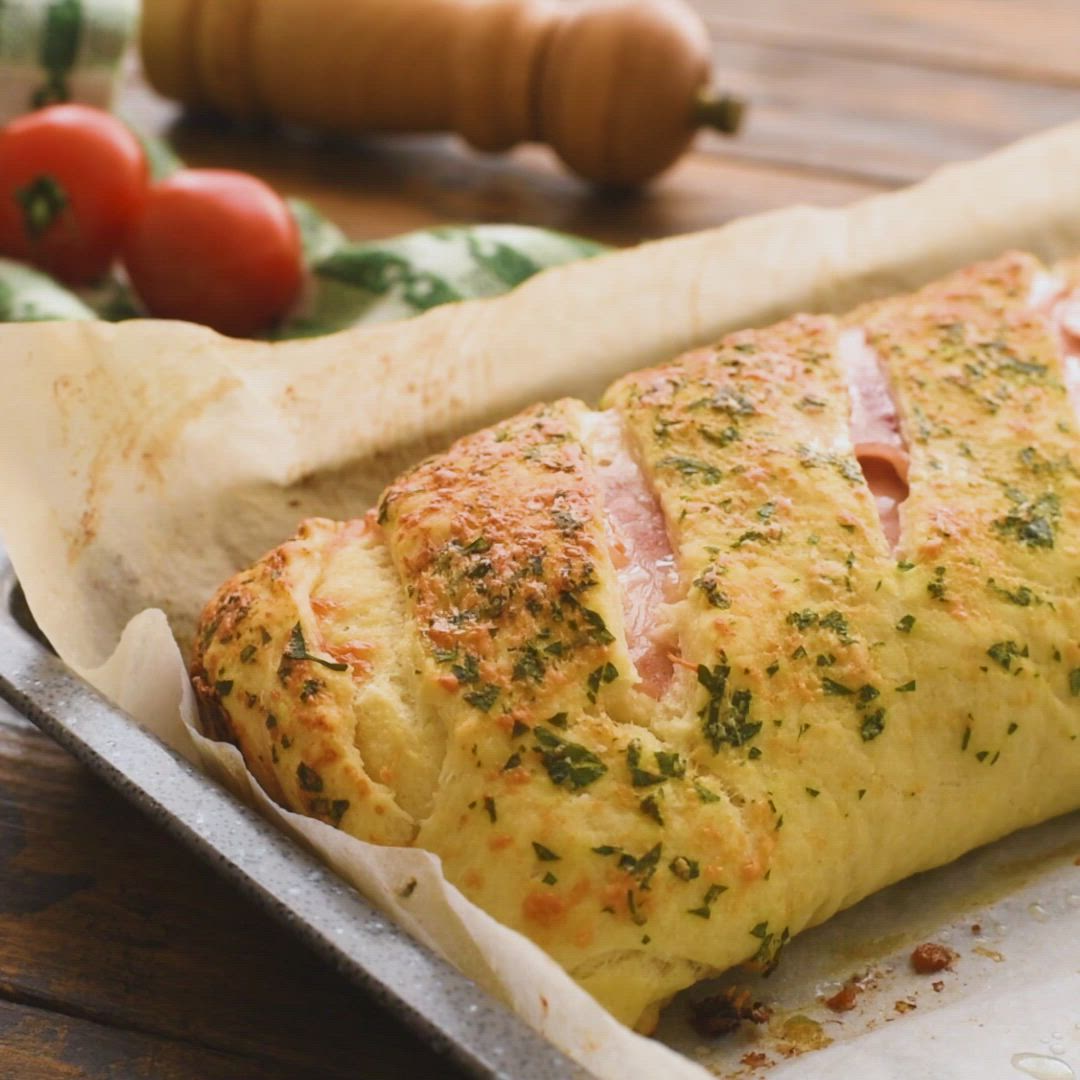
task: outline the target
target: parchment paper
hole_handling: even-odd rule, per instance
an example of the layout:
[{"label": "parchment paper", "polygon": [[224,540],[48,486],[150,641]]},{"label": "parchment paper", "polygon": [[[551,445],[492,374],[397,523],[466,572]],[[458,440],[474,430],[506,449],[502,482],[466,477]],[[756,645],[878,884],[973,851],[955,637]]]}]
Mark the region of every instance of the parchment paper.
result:
[{"label": "parchment paper", "polygon": [[[840,310],[866,298],[914,286],[975,259],[1020,246],[1050,259],[1080,251],[1080,124],[1026,141],[976,164],[952,167],[913,189],[868,200],[846,210],[791,209],[545,272],[503,298],[443,307],[410,322],[281,344],[228,341],[193,325],[144,321],[113,325],[86,322],[0,326],[0,531],[37,619],[64,659],[132,714],[318,852],[351,882],[602,1078],[703,1077],[700,1065],[618,1026],[530,943],[497,925],[442,881],[435,859],[419,851],[370,848],[322,824],[279,811],[254,788],[236,753],[198,737],[181,655],[201,606],[218,582],[287,536],[304,515],[357,516],[400,468],[464,430],[484,424],[540,397],[593,396],[618,373],[661,359],[737,326],[762,323],[797,309]],[[1055,920],[1024,938],[1025,962],[992,971],[944,1008],[895,1017],[895,1023],[833,1025],[830,1048],[779,1066],[774,1075],[905,1077],[1010,1075],[1010,1054],[1033,1049],[1035,1016],[1049,1046],[1076,1057],[1080,1006],[1080,890],[1068,852],[1080,852],[1075,818],[1046,826],[1054,856],[1032,868],[1028,887],[1052,889]],[[803,982],[785,989],[789,1005],[814,1004],[821,968],[808,961]],[[880,938],[893,932],[897,915],[886,906],[875,931]],[[719,1069],[737,1065],[743,1043],[712,1059]],[[969,875],[963,866],[944,871],[945,892]],[[862,907],[830,925],[857,927]],[[794,946],[815,956],[814,933]],[[398,894],[412,878],[419,883],[406,901]],[[892,937],[871,962],[900,947]]]}]

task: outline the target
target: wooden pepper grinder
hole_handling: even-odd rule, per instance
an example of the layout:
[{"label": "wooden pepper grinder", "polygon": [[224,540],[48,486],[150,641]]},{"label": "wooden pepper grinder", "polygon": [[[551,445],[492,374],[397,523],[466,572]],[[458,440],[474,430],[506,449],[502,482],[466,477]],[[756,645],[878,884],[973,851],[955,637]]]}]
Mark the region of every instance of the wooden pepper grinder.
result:
[{"label": "wooden pepper grinder", "polygon": [[146,74],[157,91],[191,105],[214,108],[236,118],[268,117],[338,133],[455,131],[479,150],[500,151],[524,141],[548,142],[570,168],[598,185],[642,185],[672,164],[703,124],[731,134],[737,129],[744,106],[737,99],[712,93],[708,35],[699,16],[682,0],[298,0],[143,0],[141,46]]}]

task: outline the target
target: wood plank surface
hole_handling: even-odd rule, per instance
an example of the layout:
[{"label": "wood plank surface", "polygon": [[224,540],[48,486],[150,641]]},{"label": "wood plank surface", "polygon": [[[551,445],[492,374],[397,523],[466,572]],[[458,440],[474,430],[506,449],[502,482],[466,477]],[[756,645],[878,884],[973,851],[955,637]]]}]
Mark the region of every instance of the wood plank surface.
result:
[{"label": "wood plank surface", "polygon": [[[236,160],[239,145],[245,165],[286,193],[305,197],[355,238],[374,238],[448,222],[509,221],[561,230],[620,245],[719,225],[735,217],[797,202],[839,206],[888,186],[876,180],[807,174],[805,170],[762,166],[750,161],[711,161],[703,155],[690,157],[650,190],[613,196],[596,194],[555,165],[545,149],[530,146],[505,157],[475,155],[449,138],[384,139],[338,145],[231,132],[206,122],[182,124],[172,132],[178,150],[190,163],[221,168]],[[355,197],[358,184],[363,188],[362,202]]]},{"label": "wood plank surface", "polygon": [[[88,1077],[226,1076],[276,1079],[291,1076],[354,1078],[361,1062],[364,1077],[389,1078],[407,1074],[455,1077],[459,1073],[421,1045],[416,1036],[314,956],[255,907],[93,777],[63,751],[0,702],[0,1002],[10,1007],[0,1014],[0,1077],[22,1077],[18,1046],[51,1048],[42,1076],[85,1075],[63,1071],[68,1054],[76,1063],[83,1046]],[[51,1014],[58,1014],[55,1039],[49,1035]]]},{"label": "wood plank surface", "polygon": [[[1080,84],[1064,86],[998,78],[977,72],[912,66],[898,60],[877,59],[857,54],[824,53],[798,44],[716,41],[713,53],[718,82],[751,102],[744,131],[736,141],[705,133],[700,140],[701,148],[722,158],[800,166],[827,174],[891,184],[913,182],[944,163],[976,157],[1030,133],[1080,118]],[[1080,5],[1076,6],[1076,31],[1080,31]],[[817,10],[807,3],[805,13]]]},{"label": "wood plank surface", "polygon": [[715,41],[757,41],[800,48],[826,55],[850,55],[866,60],[900,61],[914,68],[936,67],[994,75],[1004,80],[1021,79],[1050,84],[1080,85],[1076,43],[1080,15],[1074,0],[819,0],[696,0],[695,5],[703,14]]},{"label": "wood plank surface", "polygon": [[[620,245],[720,224],[734,217],[801,202],[832,206],[918,178],[942,163],[983,154],[1015,138],[1080,116],[1080,1],[1062,0],[691,0],[711,28],[717,82],[748,97],[752,106],[744,133],[736,142],[704,133],[689,156],[645,193],[615,198],[599,194],[565,173],[543,148],[527,147],[505,156],[477,155],[445,137],[330,141],[292,132],[240,129],[187,117],[148,90],[134,67],[126,81],[120,108],[144,130],[169,135],[188,163],[246,169],[288,194],[309,199],[354,238],[377,238],[448,221],[511,221],[557,228]],[[445,1077],[460,1075],[389,1014],[347,983],[30,726],[0,707],[0,1080],[71,1078],[156,1080]]]},{"label": "wood plank surface", "polygon": [[282,1080],[315,1075],[305,1067],[274,1063],[257,1063],[248,1058],[222,1053],[190,1043],[160,1038],[88,1021],[53,1011],[29,1007],[0,999],[0,1044],[5,1078],[12,1080],[69,1080],[104,1077],[132,1080],[236,1080],[253,1076],[265,1080]]}]

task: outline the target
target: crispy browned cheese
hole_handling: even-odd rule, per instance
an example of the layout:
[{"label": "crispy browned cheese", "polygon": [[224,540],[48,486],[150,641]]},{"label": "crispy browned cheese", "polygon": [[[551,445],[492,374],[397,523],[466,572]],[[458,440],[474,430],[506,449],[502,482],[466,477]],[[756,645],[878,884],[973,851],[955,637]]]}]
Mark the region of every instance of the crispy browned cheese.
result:
[{"label": "crispy browned cheese", "polygon": [[[790,937],[881,887],[1018,828],[1080,806],[1080,445],[1065,383],[1063,348],[1049,318],[1029,303],[1038,263],[1012,254],[906,296],[869,305],[847,318],[798,316],[772,328],[744,332],[616,383],[605,398],[650,493],[641,508],[669,538],[679,585],[656,610],[673,671],[647,694],[635,666],[637,639],[624,550],[610,538],[613,495],[596,438],[597,415],[575,400],[540,406],[463,440],[399,478],[361,521],[306,521],[297,536],[225,584],[205,610],[192,671],[208,733],[234,741],[271,797],[370,842],[420,846],[440,855],[448,879],[501,921],[533,938],[619,1018],[646,1028],[678,989],[743,960],[768,968]],[[887,374],[911,464],[898,548],[890,550],[848,434],[850,399],[837,343],[846,326],[861,326]]]}]

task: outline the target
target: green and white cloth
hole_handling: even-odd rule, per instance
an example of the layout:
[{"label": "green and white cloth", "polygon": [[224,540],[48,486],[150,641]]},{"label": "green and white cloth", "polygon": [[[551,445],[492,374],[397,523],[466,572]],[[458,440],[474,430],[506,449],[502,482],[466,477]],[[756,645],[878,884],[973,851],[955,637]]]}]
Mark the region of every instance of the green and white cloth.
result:
[{"label": "green and white cloth", "polygon": [[112,106],[123,55],[134,33],[139,7],[138,0],[0,0],[0,124],[37,107],[70,99],[107,109]]},{"label": "green and white cloth", "polygon": [[503,294],[541,270],[597,254],[604,248],[590,241],[538,228],[504,224],[435,227],[376,242],[349,243],[338,233],[335,243],[324,222],[321,232],[313,232],[314,211],[305,204],[291,200],[290,205],[301,226],[309,263],[308,285],[295,313],[278,329],[277,337],[313,336],[353,326],[373,324],[407,318],[444,303]]},{"label": "green and white cloth", "polygon": [[48,275],[13,260],[0,258],[0,322],[23,322],[98,318],[96,313],[71,292],[60,286]]}]

